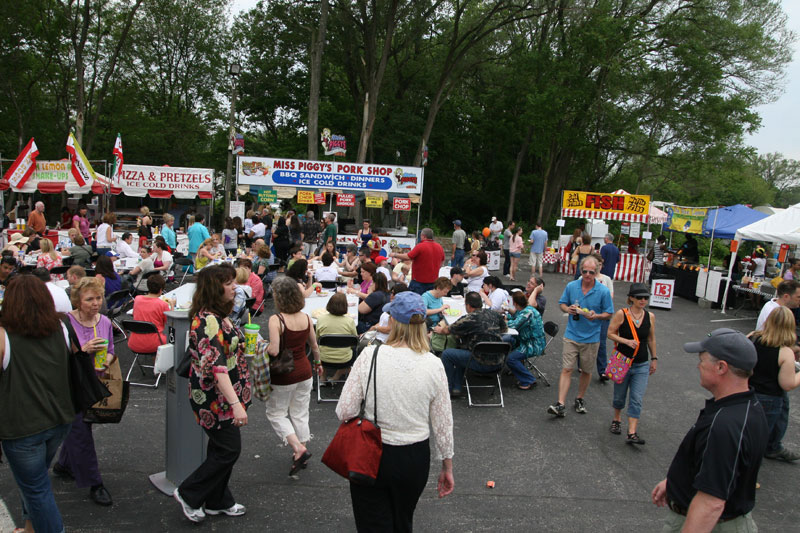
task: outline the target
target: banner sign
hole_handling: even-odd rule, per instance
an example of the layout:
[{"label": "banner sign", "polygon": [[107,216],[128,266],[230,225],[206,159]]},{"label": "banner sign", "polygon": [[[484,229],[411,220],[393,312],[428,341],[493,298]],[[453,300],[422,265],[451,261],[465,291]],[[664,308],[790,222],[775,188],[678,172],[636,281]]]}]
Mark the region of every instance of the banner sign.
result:
[{"label": "banner sign", "polygon": [[213,193],[214,173],[212,169],[133,165],[126,164],[123,169],[120,184],[125,194],[129,196],[143,197],[148,194],[155,198],[168,198],[173,195],[177,198],[189,199],[198,196],[202,198],[211,198]]},{"label": "banner sign", "polygon": [[258,193],[258,203],[272,203],[277,202],[278,198],[277,197],[277,191],[271,190],[260,190]]},{"label": "banner sign", "polygon": [[[626,215],[647,217],[649,213],[650,195],[642,195],[600,193],[564,190],[562,201],[562,211],[571,211],[587,212],[582,218],[600,218],[604,219],[613,218],[606,215]],[[572,213],[567,216],[574,216]]]},{"label": "banner sign", "polygon": [[297,192],[297,202],[301,204],[325,204],[325,193],[319,193],[311,191],[301,191],[303,190]]},{"label": "banner sign", "polygon": [[81,186],[94,182],[96,178],[95,173],[89,161],[86,157],[73,133],[70,132],[66,145],[66,150],[70,156],[72,162],[72,166],[71,170],[76,182]]},{"label": "banner sign", "polygon": [[393,202],[393,210],[398,211],[411,211],[411,202],[409,198],[394,197]]},{"label": "banner sign", "polygon": [[346,207],[355,207],[355,194],[336,194],[336,205]]},{"label": "banner sign", "polygon": [[321,134],[321,142],[325,155],[339,155],[343,156],[346,155],[346,139],[344,136],[332,134],[330,129],[324,128]]},{"label": "banner sign", "polygon": [[702,233],[704,219],[706,218],[708,212],[708,208],[671,206],[667,208],[668,219],[667,223],[667,229],[673,231],[698,234]]},{"label": "banner sign", "polygon": [[[49,161],[47,160],[37,160],[34,171],[30,174],[30,178],[21,186],[17,187],[12,187],[12,190],[24,193],[32,193],[38,190],[43,193],[50,194],[65,192],[72,194],[82,194],[90,192],[92,184],[88,183],[83,186],[78,185],[72,177],[72,163],[68,160]],[[8,185],[0,184],[0,189],[6,189]]]},{"label": "banner sign", "polygon": [[371,208],[381,208],[383,204],[383,198],[379,197],[373,197],[367,196],[366,199],[366,207]]},{"label": "banner sign", "polygon": [[6,173],[4,177],[13,187],[22,187],[35,170],[36,164],[36,159],[39,153],[33,137],[32,137]]},{"label": "banner sign", "polygon": [[245,202],[237,201],[231,201],[229,205],[229,216],[232,218],[239,216],[242,221],[245,217]]},{"label": "banner sign", "polygon": [[285,186],[312,189],[333,189],[388,192],[411,194],[422,194],[422,169],[418,167],[410,167],[359,163],[329,162],[239,156],[238,160],[237,175],[238,184],[268,187]]}]

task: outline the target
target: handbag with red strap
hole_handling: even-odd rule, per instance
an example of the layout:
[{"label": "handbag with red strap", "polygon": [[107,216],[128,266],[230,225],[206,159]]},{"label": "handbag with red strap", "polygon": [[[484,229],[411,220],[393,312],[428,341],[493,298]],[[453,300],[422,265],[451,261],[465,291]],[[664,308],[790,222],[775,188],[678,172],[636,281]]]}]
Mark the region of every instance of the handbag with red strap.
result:
[{"label": "handbag with red strap", "polygon": [[[367,384],[358,415],[352,419],[342,422],[335,435],[322,457],[322,462],[335,472],[354,483],[370,486],[375,484],[382,454],[382,446],[381,431],[377,423],[377,374],[376,361],[380,346],[374,350],[369,372]],[[374,423],[365,418],[365,406],[366,398],[369,393],[370,383],[372,383],[374,406],[373,417]]]},{"label": "handbag with red strap", "polygon": [[639,341],[638,336],[630,315],[628,309],[623,309],[623,312],[628,322],[630,328],[632,332],[633,338],[638,344],[632,356],[628,357],[618,351],[618,345],[615,346],[615,350],[609,358],[605,371],[605,375],[610,379],[616,383],[621,384],[624,380],[638,352],[641,345]]}]

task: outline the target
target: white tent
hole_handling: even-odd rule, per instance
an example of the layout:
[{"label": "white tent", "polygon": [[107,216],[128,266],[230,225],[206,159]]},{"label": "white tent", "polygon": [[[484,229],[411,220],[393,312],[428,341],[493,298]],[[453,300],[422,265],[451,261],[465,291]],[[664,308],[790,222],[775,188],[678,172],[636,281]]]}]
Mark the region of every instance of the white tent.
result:
[{"label": "white tent", "polygon": [[[741,228],[736,231],[734,239],[738,242],[745,240],[751,240],[794,245],[800,245],[800,204],[796,204],[786,209]],[[732,253],[725,293],[723,297],[722,312],[724,311],[734,263],[735,253]]]}]

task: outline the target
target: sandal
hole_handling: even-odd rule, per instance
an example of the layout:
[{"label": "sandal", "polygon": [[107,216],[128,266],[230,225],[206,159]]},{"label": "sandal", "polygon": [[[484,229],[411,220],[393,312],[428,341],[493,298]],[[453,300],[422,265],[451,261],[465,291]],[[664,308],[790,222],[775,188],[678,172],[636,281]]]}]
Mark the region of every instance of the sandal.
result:
[{"label": "sandal", "polygon": [[310,452],[306,451],[298,458],[293,460],[292,467],[290,471],[289,476],[295,475],[308,461],[312,455]]},{"label": "sandal", "polygon": [[523,385],[519,382],[516,382],[516,387],[520,390],[530,390],[536,386],[538,382],[534,382],[528,385]]},{"label": "sandal", "polygon": [[643,445],[645,444],[645,440],[639,437],[638,433],[628,433],[626,443],[631,444],[636,444]]},{"label": "sandal", "polygon": [[612,420],[610,427],[610,432],[613,434],[617,435],[621,434],[621,423],[620,421]]}]

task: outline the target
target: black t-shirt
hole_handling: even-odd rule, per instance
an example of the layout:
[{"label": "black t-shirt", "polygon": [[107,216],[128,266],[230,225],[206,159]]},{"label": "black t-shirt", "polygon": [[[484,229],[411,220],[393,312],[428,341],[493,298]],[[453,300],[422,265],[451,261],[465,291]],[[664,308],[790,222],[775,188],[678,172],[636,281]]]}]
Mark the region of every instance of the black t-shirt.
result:
[{"label": "black t-shirt", "polygon": [[452,287],[447,296],[449,297],[458,296],[464,296],[464,292],[466,285],[465,283],[461,282],[456,285]]},{"label": "black t-shirt", "polygon": [[[637,334],[639,345],[638,350],[632,364],[637,364],[647,362],[649,354],[648,346],[647,342],[651,326],[650,313],[645,309],[640,323],[637,327],[634,321],[633,323]],[[624,317],[618,331],[618,335],[626,339],[634,339],[633,335],[627,319]],[[634,353],[634,349],[624,344],[619,344],[617,348],[619,352],[627,357],[631,357]],[[634,320],[633,315],[630,320]]]},{"label": "black t-shirt", "polygon": [[748,392],[733,394],[717,400],[711,399],[707,401],[696,422],[684,438],[673,459],[667,475],[667,498],[686,510],[698,490],[727,502],[720,518],[734,518],[750,512],[754,508],[757,476],[766,448],[768,437],[768,427],[763,410],[752,388]]},{"label": "black t-shirt", "polygon": [[383,306],[390,301],[390,295],[382,291],[376,291],[369,294],[363,301],[370,307],[371,311],[366,314],[359,313],[359,322],[362,322],[371,327],[379,322],[383,310]]}]

